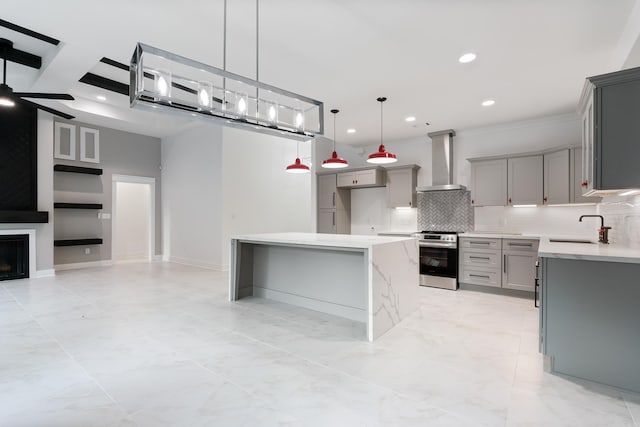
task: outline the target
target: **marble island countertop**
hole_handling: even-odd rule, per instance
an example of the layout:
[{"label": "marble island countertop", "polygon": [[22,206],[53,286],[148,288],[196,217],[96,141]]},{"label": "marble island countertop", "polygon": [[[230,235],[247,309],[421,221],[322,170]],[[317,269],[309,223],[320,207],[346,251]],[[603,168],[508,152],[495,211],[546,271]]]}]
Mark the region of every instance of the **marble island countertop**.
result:
[{"label": "marble island countertop", "polygon": [[[590,243],[560,242],[551,242],[549,237],[543,237],[540,239],[538,255],[541,257],[584,260],[629,263],[640,263],[640,248],[623,246],[612,244]],[[554,239],[555,236],[550,238]]]},{"label": "marble island countertop", "polygon": [[357,248],[367,249],[374,246],[408,240],[416,240],[409,237],[398,237],[367,235],[321,234],[323,233],[266,233],[264,234],[252,234],[231,236],[231,239],[261,243],[271,243],[289,245],[302,245],[332,247]]}]

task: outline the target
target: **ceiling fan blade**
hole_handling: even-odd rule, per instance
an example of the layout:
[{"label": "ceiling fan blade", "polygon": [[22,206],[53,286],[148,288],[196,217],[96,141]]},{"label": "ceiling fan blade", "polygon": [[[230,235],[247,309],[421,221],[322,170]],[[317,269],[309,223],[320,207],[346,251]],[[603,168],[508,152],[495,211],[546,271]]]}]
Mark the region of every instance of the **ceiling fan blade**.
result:
[{"label": "ceiling fan blade", "polygon": [[14,95],[19,97],[36,98],[44,99],[67,100],[74,100],[73,96],[67,94],[51,93],[42,93],[20,92],[14,92]]},{"label": "ceiling fan blade", "polygon": [[16,101],[22,104],[34,107],[69,120],[71,120],[75,118],[75,117],[70,115],[48,107],[38,104],[32,102],[21,98],[17,98]]}]

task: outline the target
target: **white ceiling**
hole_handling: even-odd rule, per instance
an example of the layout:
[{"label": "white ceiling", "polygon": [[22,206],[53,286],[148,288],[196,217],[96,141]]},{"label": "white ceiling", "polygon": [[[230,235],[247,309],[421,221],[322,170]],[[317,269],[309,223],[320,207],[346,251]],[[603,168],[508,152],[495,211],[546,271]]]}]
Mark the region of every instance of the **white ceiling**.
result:
[{"label": "white ceiling", "polygon": [[[329,109],[339,108],[337,135],[338,142],[358,144],[376,143],[380,137],[380,107],[376,97],[386,96],[384,120],[385,141],[411,138],[441,129],[472,127],[574,111],[585,77],[619,69],[626,63],[640,33],[636,0],[421,0],[263,0],[260,4],[260,80],[325,102],[326,135],[333,136],[333,122]],[[98,61],[105,56],[127,64],[138,41],[222,68],[223,20],[223,0],[194,0],[183,2],[168,0],[119,0],[99,1],[1,0],[0,15],[3,19],[61,40],[61,46],[44,52],[46,65],[40,72],[15,65],[9,68],[8,83],[17,91],[51,91],[72,93],[78,101],[46,103],[75,115],[80,120],[160,137],[180,131],[191,122],[128,108],[128,98],[77,82],[88,71],[102,67]],[[255,79],[255,0],[228,0],[227,70]],[[24,38],[0,26],[0,37],[14,39],[17,49]],[[468,51],[475,52],[479,59],[469,64],[460,64],[457,57]],[[495,99],[496,105],[487,108],[479,105],[484,99]],[[418,118],[412,125],[403,120],[409,114]],[[95,100],[99,93],[109,97],[106,103]],[[347,127],[357,129],[356,134],[346,134]]]}]

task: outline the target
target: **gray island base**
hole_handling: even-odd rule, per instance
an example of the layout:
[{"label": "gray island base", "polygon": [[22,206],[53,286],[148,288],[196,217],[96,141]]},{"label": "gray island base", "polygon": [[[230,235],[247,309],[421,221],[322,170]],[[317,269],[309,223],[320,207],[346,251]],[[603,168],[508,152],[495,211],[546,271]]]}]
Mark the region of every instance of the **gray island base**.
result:
[{"label": "gray island base", "polygon": [[385,333],[418,307],[419,277],[417,240],[411,238],[300,233],[275,233],[235,236],[231,238],[229,300],[233,301],[249,296],[262,297],[357,321],[366,324],[367,340],[372,341]]}]

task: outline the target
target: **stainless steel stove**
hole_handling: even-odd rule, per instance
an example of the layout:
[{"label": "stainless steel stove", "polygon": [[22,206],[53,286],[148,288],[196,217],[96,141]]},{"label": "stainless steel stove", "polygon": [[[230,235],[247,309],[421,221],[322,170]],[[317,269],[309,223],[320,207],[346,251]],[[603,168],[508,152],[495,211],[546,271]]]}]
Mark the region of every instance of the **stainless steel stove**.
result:
[{"label": "stainless steel stove", "polygon": [[427,231],[423,231],[412,235],[418,239],[420,255],[420,286],[426,286],[454,290],[458,289],[458,282],[457,278],[458,268],[458,232]]}]

